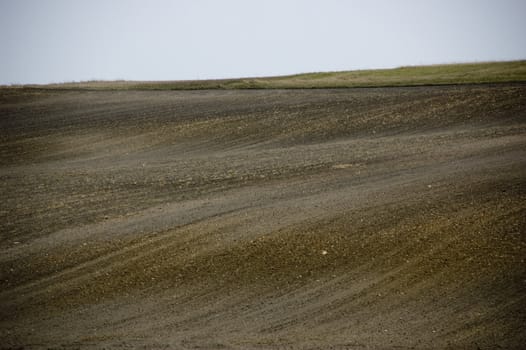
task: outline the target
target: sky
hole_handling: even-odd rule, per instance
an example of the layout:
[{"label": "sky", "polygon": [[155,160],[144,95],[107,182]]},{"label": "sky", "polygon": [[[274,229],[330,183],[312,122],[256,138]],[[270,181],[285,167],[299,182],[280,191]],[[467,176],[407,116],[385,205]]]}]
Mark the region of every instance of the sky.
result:
[{"label": "sky", "polygon": [[0,0],[0,84],[50,83],[92,80],[179,80],[283,75],[307,72],[335,71],[431,64],[526,59],[526,0],[259,0]]}]

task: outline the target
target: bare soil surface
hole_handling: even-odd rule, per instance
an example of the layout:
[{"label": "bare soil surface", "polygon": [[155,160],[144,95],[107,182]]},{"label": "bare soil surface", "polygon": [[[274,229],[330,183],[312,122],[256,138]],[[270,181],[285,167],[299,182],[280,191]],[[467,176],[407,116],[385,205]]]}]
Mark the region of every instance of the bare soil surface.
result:
[{"label": "bare soil surface", "polygon": [[0,97],[0,348],[29,349],[347,349],[522,348],[526,339],[526,84],[318,90],[162,91],[90,91],[30,89],[1,89]]}]

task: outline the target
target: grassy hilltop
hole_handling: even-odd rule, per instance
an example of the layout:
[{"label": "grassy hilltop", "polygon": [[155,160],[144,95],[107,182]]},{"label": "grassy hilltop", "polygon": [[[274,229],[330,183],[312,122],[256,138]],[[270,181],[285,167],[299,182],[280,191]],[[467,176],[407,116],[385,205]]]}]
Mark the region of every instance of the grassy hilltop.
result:
[{"label": "grassy hilltop", "polygon": [[311,88],[342,88],[365,87],[408,86],[488,83],[517,82],[526,82],[526,61],[513,61],[511,62],[499,62],[418,66],[411,66],[392,69],[362,70],[353,71],[309,73],[293,75],[272,77],[206,80],[172,81],[93,81],[73,83],[42,85],[28,85],[27,87],[62,88],[75,89],[142,90],[188,90],[211,89],[288,89]]}]

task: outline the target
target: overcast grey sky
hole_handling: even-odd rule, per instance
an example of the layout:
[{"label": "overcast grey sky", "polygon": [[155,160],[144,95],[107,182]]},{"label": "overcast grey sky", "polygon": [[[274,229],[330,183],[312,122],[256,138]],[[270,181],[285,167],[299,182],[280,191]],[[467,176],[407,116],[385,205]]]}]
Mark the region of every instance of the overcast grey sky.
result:
[{"label": "overcast grey sky", "polygon": [[288,0],[142,0],[0,0],[0,84],[21,83],[44,83],[98,79],[167,80],[279,75],[304,72],[344,70],[455,62],[526,59],[526,0]]}]

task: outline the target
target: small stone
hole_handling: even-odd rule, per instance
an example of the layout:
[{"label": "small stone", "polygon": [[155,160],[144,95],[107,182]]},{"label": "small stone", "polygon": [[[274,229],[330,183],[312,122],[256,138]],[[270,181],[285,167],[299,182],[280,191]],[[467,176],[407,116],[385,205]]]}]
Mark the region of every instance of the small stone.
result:
[{"label": "small stone", "polygon": [[322,250],[321,253],[322,255],[326,255],[329,253],[325,250]]}]

